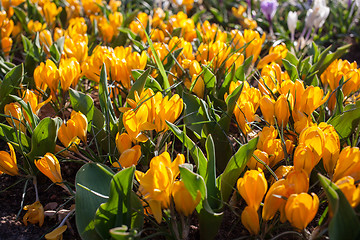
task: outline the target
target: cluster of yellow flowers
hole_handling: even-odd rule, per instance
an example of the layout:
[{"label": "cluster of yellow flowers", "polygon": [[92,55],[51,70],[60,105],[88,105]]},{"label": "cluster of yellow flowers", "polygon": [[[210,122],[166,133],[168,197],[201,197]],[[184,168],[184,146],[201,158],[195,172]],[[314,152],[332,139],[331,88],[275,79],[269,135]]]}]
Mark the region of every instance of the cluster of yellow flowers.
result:
[{"label": "cluster of yellow flowers", "polygon": [[[102,70],[106,70],[105,82],[112,85],[104,92],[109,92],[109,105],[115,109],[116,121],[112,122],[107,144],[109,152],[118,158],[109,158],[113,169],[120,170],[139,164],[141,157],[151,159],[148,166],[140,166],[134,175],[138,183],[137,194],[142,199],[146,214],[153,215],[158,224],[162,222],[164,209],[171,209],[174,205],[177,212],[183,216],[190,216],[204,196],[198,191],[197,196],[193,198],[180,176],[179,165],[186,163],[184,155],[179,153],[172,161],[166,145],[175,144],[164,137],[169,129],[168,123],[176,123],[186,107],[180,94],[191,92],[204,106],[215,100],[226,106],[237,89],[241,88],[233,112],[235,124],[246,140],[258,137],[256,148],[247,163],[247,170],[237,181],[236,188],[247,205],[241,213],[241,222],[252,235],[260,234],[260,222],[267,222],[278,217],[282,223],[287,221],[298,230],[303,230],[316,216],[322,196],[314,194],[309,186],[310,179],[317,166],[321,165],[327,175],[343,192],[350,205],[355,208],[360,202],[360,159],[359,147],[341,145],[339,135],[333,126],[314,117],[320,107],[332,114],[336,105],[336,91],[342,90],[345,100],[342,104],[356,101],[356,94],[360,87],[360,71],[355,64],[341,59],[333,61],[319,77],[322,87],[305,84],[303,75],[295,79],[282,67],[283,61],[291,50],[283,43],[270,47],[264,55],[266,34],[256,31],[257,22],[249,16],[245,17],[246,7],[232,8],[232,13],[246,29],[222,30],[219,25],[206,21],[197,23],[184,12],[170,14],[159,8],[154,9],[151,14],[136,11],[136,18],[126,22],[121,12],[121,1],[111,0],[108,4],[101,0],[67,0],[67,4],[62,7],[49,0],[30,0],[41,16],[29,20],[26,24],[16,21],[13,8],[25,2],[5,0],[1,4],[5,10],[0,11],[1,49],[5,58],[11,57],[13,40],[24,28],[31,41],[38,41],[43,55],[32,68],[34,72],[27,73],[29,80],[28,86],[21,86],[17,93],[21,100],[4,102],[4,116],[9,125],[30,139],[36,126],[33,117],[41,118],[38,111],[48,103],[54,105],[61,118],[54,141],[59,140],[54,151],[40,156],[34,156],[33,165],[54,183],[68,191],[62,178],[60,156],[92,162],[80,152],[90,148],[88,140],[101,144],[93,130],[95,119],[77,110],[68,111],[69,89],[95,93],[100,87]],[[0,174],[4,173],[12,176],[21,175],[14,148],[18,151],[21,143],[9,143],[10,153],[0,150]],[[38,198],[33,204],[24,207],[27,212],[23,218],[24,223],[44,224],[44,210]],[[216,88],[220,86],[232,72],[234,76],[219,99],[217,90],[209,90],[206,74],[209,70],[213,74]],[[150,73],[142,87],[136,86],[138,73]],[[61,226],[45,238],[50,239],[61,236],[67,227]],[[188,11],[195,5],[193,1],[176,2]],[[132,43],[118,47],[116,41],[125,36]],[[65,25],[59,24],[61,12],[65,14]],[[238,72],[239,68],[246,78],[241,81]],[[171,87],[161,86],[162,80],[170,83]],[[100,136],[109,126],[100,126]],[[91,116],[104,115],[109,113],[93,112]],[[221,118],[213,111],[214,122]],[[209,119],[191,124],[207,124]],[[54,57],[54,49],[59,51],[58,58]],[[152,88],[150,81],[160,86]],[[209,112],[219,106],[211,106]],[[20,23],[14,27],[14,21]]]}]

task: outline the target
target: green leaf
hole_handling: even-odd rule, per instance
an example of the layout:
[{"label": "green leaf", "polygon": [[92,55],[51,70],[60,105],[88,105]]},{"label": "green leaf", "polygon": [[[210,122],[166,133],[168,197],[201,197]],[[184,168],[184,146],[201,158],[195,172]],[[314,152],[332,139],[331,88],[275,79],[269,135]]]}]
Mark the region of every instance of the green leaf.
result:
[{"label": "green leaf", "polygon": [[282,61],[285,69],[286,69],[289,74],[290,78],[293,82],[297,80],[298,78],[299,80],[299,77],[296,66],[288,61],[289,60],[283,59]]},{"label": "green leaf", "polygon": [[337,116],[329,120],[327,123],[332,125],[335,129],[339,135],[342,140],[347,139],[353,132],[355,128],[359,126],[360,114],[360,101],[357,101],[355,105],[348,106],[348,107],[343,113],[343,114]]},{"label": "green leaf", "polygon": [[318,174],[320,182],[325,192],[329,202],[330,208],[333,214],[332,218],[329,225],[329,235],[330,239],[350,239],[357,239],[360,235],[360,222],[356,214],[344,195],[340,189],[333,183],[328,179],[320,174]]},{"label": "green leaf", "polygon": [[131,227],[131,221],[133,213],[142,209],[134,209],[132,205],[132,190],[135,168],[133,165],[132,167],[124,169],[115,175],[113,177],[110,184],[110,193],[108,201],[105,203],[101,204],[97,211],[94,219],[95,221],[95,228],[97,232],[102,238],[106,239],[110,238],[109,230],[116,227],[120,227],[124,225]]},{"label": "green leaf", "polygon": [[298,65],[299,61],[295,55],[288,51],[287,55],[286,55],[285,59],[291,63],[292,64],[296,66]]},{"label": "green leaf", "polygon": [[246,144],[240,147],[240,149],[232,156],[227,165],[223,173],[219,176],[217,180],[223,201],[227,202],[230,196],[234,186],[244,169],[248,161],[251,157],[256,147],[259,138],[256,138],[251,140]]},{"label": "green leaf", "polygon": [[63,121],[59,118],[50,118],[48,117],[41,120],[34,130],[33,134],[31,137],[31,151],[28,155],[28,157],[32,160],[38,157],[42,157],[43,156],[48,152],[54,153],[56,142],[57,136],[57,132],[62,122]]},{"label": "green leaf", "polygon": [[70,88],[69,91],[70,98],[71,104],[73,108],[75,111],[79,111],[85,115],[89,124],[88,125],[88,131],[92,130],[91,129],[91,122],[93,121],[94,111],[94,103],[93,99],[89,96],[83,93]]},{"label": "green leaf", "polygon": [[30,138],[20,131],[10,126],[0,123],[0,138],[7,142],[11,142],[16,150],[20,152],[21,150],[20,145],[22,145],[26,150],[30,150]]},{"label": "green leaf", "polygon": [[102,67],[100,75],[99,92],[99,100],[101,109],[104,114],[105,112],[105,117],[107,124],[113,123],[112,124],[116,123],[116,118],[112,103],[110,97],[109,90],[108,92],[107,76],[105,62]]},{"label": "green leaf", "polygon": [[187,128],[191,129],[193,132],[199,136],[201,136],[201,132],[203,129],[205,124],[209,121],[210,121],[207,117],[206,113],[206,109],[203,107],[207,105],[206,104],[203,100],[192,94],[186,93],[184,90],[182,98],[184,102],[185,106],[184,112],[185,116],[184,118],[184,122]]},{"label": "green leaf", "polygon": [[224,96],[226,92],[228,92],[230,85],[230,83],[234,80],[235,76],[235,64],[233,64],[230,71],[226,74],[224,82],[221,84],[220,89],[218,93],[218,98],[220,99],[224,99]]},{"label": "green leaf", "polygon": [[163,81],[163,85],[164,89],[170,93],[170,84],[166,73],[162,62],[157,54],[157,53],[154,47],[151,39],[147,33],[145,29],[143,29],[145,34],[150,48],[155,60],[157,66],[161,76],[162,76]]},{"label": "green leaf", "polygon": [[2,81],[0,89],[0,98],[2,103],[6,97],[16,88],[19,88],[19,86],[23,79],[24,73],[24,68],[23,64],[20,64],[8,72]]},{"label": "green leaf", "polygon": [[186,167],[179,165],[179,167],[181,179],[184,183],[191,196],[195,199],[196,199],[198,192],[199,191],[201,195],[201,199],[202,199],[196,209],[200,211],[202,207],[202,201],[206,199],[207,197],[207,191],[205,182],[203,177],[191,171]]},{"label": "green leaf", "polygon": [[208,195],[208,201],[211,208],[218,208],[220,204],[219,197],[220,199],[219,191],[217,187],[216,178],[216,163],[215,146],[212,138],[210,134],[207,139],[205,144],[207,155],[207,169],[205,177],[205,181],[207,189]]},{"label": "green leaf", "polygon": [[207,89],[211,92],[215,88],[216,82],[216,77],[211,71],[208,67],[204,67],[204,81],[206,89]]},{"label": "green leaf", "polygon": [[207,161],[204,154],[198,146],[182,131],[175,125],[169,122],[167,122],[168,125],[170,129],[175,135],[184,145],[190,152],[191,155],[194,160],[198,170],[198,173],[203,177],[207,176],[206,175]]},{"label": "green leaf", "polygon": [[76,225],[79,233],[82,239],[87,240],[98,240],[102,239],[96,231],[94,221],[95,214],[100,205],[108,200],[110,191],[110,182],[112,179],[114,174],[109,168],[100,164],[88,163],[80,168],[77,173],[75,181],[76,183],[76,193],[75,197],[76,211]]},{"label": "green leaf", "polygon": [[135,91],[137,91],[139,95],[140,95],[143,90],[144,87],[147,81],[149,74],[151,70],[151,68],[148,68],[147,70],[142,73],[139,77],[135,78],[135,73],[137,72],[133,71],[134,80],[135,79],[136,79],[133,85],[130,90],[128,95],[127,98],[134,100],[135,100],[134,95]]}]

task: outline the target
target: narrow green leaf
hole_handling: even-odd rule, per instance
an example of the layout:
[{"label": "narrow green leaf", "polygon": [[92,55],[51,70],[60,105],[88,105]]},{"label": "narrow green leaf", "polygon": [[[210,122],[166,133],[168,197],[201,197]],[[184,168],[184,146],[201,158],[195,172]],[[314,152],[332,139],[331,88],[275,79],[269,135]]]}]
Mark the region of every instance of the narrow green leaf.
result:
[{"label": "narrow green leaf", "polygon": [[256,138],[251,140],[246,144],[240,147],[240,148],[233,156],[229,161],[223,173],[219,176],[217,180],[223,201],[227,202],[230,196],[234,186],[244,169],[248,161],[251,157],[256,147],[259,138]]}]

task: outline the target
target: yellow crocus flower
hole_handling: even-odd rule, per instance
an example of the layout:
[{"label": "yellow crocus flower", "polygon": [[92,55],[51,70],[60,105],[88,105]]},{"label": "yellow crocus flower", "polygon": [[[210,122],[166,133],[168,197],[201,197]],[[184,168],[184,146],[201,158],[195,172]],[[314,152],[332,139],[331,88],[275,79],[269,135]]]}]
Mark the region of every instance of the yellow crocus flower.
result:
[{"label": "yellow crocus flower", "polygon": [[38,169],[45,175],[54,183],[61,185],[62,181],[61,171],[59,162],[57,158],[51,153],[46,153],[44,157],[38,160],[35,160],[35,164]]},{"label": "yellow crocus flower", "polygon": [[340,153],[334,172],[333,178],[333,182],[335,182],[342,178],[346,176],[350,176],[354,178],[355,182],[356,181],[360,180],[360,151],[358,147],[354,147],[346,146]]},{"label": "yellow crocus flower", "polygon": [[287,220],[291,223],[291,225],[300,230],[305,229],[308,224],[312,221],[316,214],[319,206],[319,200],[316,194],[313,193],[310,195],[306,193],[301,193],[299,194],[292,194],[287,201],[285,207],[285,212]]},{"label": "yellow crocus flower", "polygon": [[61,125],[58,131],[58,137],[59,139],[65,147],[70,147],[71,152],[72,151],[77,151],[76,146],[80,143],[80,139],[85,143],[86,143],[87,125],[88,127],[86,116],[80,112],[73,111],[71,115],[71,119]]},{"label": "yellow crocus flower", "polygon": [[176,210],[180,213],[181,213],[185,216],[189,216],[192,214],[196,207],[199,203],[201,199],[201,194],[198,190],[197,195],[195,199],[191,196],[185,185],[182,181],[176,181],[173,185],[172,191],[172,195],[175,205]]},{"label": "yellow crocus flower", "polygon": [[253,207],[249,206],[246,206],[241,215],[241,222],[250,233],[252,235],[256,235],[258,234],[260,230],[259,217],[257,211],[258,210]]},{"label": "yellow crocus flower", "polygon": [[262,170],[258,169],[259,170],[249,170],[245,172],[244,177],[240,178],[237,182],[237,188],[240,194],[244,199],[246,201],[247,205],[255,209],[256,211],[260,206],[260,204],[267,190],[268,185],[266,179]]},{"label": "yellow crocus flower", "polygon": [[4,151],[0,151],[0,171],[9,175],[13,176],[18,175],[18,170],[16,156],[13,146],[9,143],[8,144],[10,150],[10,154]]},{"label": "yellow crocus flower", "polygon": [[60,81],[62,90],[65,92],[69,90],[70,86],[71,86],[75,87],[77,84],[80,77],[81,71],[80,65],[76,58],[72,57],[73,58],[61,59],[59,67]]},{"label": "yellow crocus flower", "polygon": [[346,176],[335,182],[337,183],[335,183],[343,193],[351,206],[354,208],[360,203],[360,187],[355,185],[355,179],[350,176]]},{"label": "yellow crocus flower", "polygon": [[4,108],[4,114],[12,117],[6,117],[7,122],[13,127],[18,128],[20,128],[21,132],[26,132],[26,126],[24,125],[25,121],[24,117],[25,113],[25,110],[23,115],[21,106],[17,103],[8,103],[10,104],[6,104]]}]

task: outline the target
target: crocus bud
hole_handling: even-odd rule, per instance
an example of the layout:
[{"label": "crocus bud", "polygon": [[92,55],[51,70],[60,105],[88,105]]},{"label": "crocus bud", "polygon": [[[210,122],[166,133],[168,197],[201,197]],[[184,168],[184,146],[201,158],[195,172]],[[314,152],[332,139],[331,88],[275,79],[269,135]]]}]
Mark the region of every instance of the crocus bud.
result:
[{"label": "crocus bud", "polygon": [[311,148],[310,149],[314,155],[316,165],[320,160],[322,156],[324,150],[325,142],[325,136],[322,130],[317,126],[312,126],[305,129],[300,133],[299,140],[299,144],[303,144],[309,148]]},{"label": "crocus bud", "polygon": [[[248,169],[256,170],[259,168],[263,170],[265,167],[266,166],[259,162],[258,161],[253,155],[248,162],[247,165],[250,168]],[[267,153],[258,149],[256,149],[253,154],[254,155],[259,159],[265,163],[267,165],[269,165],[269,157]]]},{"label": "crocus bud", "polygon": [[294,164],[295,170],[299,170],[300,171],[302,169],[309,175],[317,163],[317,161],[315,161],[314,155],[309,147],[305,146],[304,144],[300,144],[296,149],[294,155]]},{"label": "crocus bud", "polygon": [[8,145],[10,149],[10,154],[4,151],[0,151],[0,171],[9,175],[13,176],[18,175],[18,170],[16,157],[15,152],[13,147],[9,142]]},{"label": "crocus bud", "polygon": [[280,179],[273,184],[266,195],[264,202],[264,205],[262,213],[262,218],[266,221],[270,220],[275,216],[276,212],[282,208],[285,205],[286,201],[283,197],[287,197],[288,196],[287,191],[286,180],[284,179]]},{"label": "crocus bud", "polygon": [[[119,159],[119,164],[120,162],[121,167],[125,168],[129,167],[133,165],[136,165],[138,161],[141,156],[141,146],[139,145],[135,145],[134,147],[127,149],[122,153]],[[120,167],[118,163],[116,162],[115,162],[111,165],[114,167]]]},{"label": "crocus bud", "polygon": [[126,133],[122,133],[121,136],[118,132],[115,140],[117,148],[120,154],[121,154],[126,150],[131,148],[132,144],[132,142],[130,136]]},{"label": "crocus bud", "polygon": [[306,193],[301,193],[299,194],[292,194],[288,199],[285,206],[285,212],[287,220],[291,223],[291,225],[300,230],[305,229],[308,224],[312,221],[316,214],[319,206],[319,200],[316,194],[312,193],[311,196]]},{"label": "crocus bud", "polygon": [[195,199],[193,198],[182,181],[176,181],[173,186],[172,190],[172,194],[174,201],[176,210],[180,213],[181,213],[185,216],[188,216],[192,214],[196,207],[199,203],[201,199],[201,194],[198,190],[197,195]]},{"label": "crocus bud", "polygon": [[275,114],[279,127],[283,127],[285,128],[289,120],[290,114],[288,99],[290,103],[291,102],[290,97],[292,100],[292,96],[290,94],[289,98],[282,94],[277,100],[275,103]]},{"label": "crocus bud", "polygon": [[354,208],[355,207],[359,204],[360,200],[360,189],[359,185],[356,187],[354,179],[351,176],[347,176],[340,179],[335,183],[343,193],[351,206]]},{"label": "crocus bud", "polygon": [[259,217],[256,209],[252,207],[248,206],[246,206],[241,215],[241,221],[242,223],[250,233],[252,235],[256,235],[258,234],[260,230]]},{"label": "crocus bud", "polygon": [[44,221],[44,209],[42,205],[39,201],[37,201],[30,205],[27,205],[22,209],[27,210],[27,211],[23,218],[23,223],[24,221],[25,226],[27,226],[27,222],[29,222],[33,224],[39,223],[40,228],[43,225]]},{"label": "crocus bud", "polygon": [[274,117],[275,115],[275,101],[272,99],[267,95],[266,95],[262,97],[260,101],[260,108],[263,115],[265,121],[267,121],[270,125],[274,125],[275,121]]},{"label": "crocus bud", "polygon": [[357,181],[360,180],[360,152],[358,147],[350,147],[348,146],[343,149],[340,153],[339,158],[336,165],[333,177],[334,182],[346,176],[350,176],[354,178],[356,182]]},{"label": "crocus bud", "polygon": [[294,11],[290,11],[288,14],[287,21],[288,28],[291,34],[291,38],[292,42],[294,40],[294,36],[297,23],[298,19],[298,13]]},{"label": "crocus bud", "polygon": [[267,182],[263,172],[261,169],[257,169],[259,170],[250,170],[245,173],[243,178],[240,178],[237,183],[237,188],[239,192],[246,202],[248,206],[253,207],[255,210],[259,208],[261,202],[267,190]]},{"label": "crocus bud", "polygon": [[35,160],[35,164],[37,168],[53,182],[59,185],[63,181],[62,179],[60,165],[58,159],[51,153],[46,153],[44,157],[38,160]]}]

